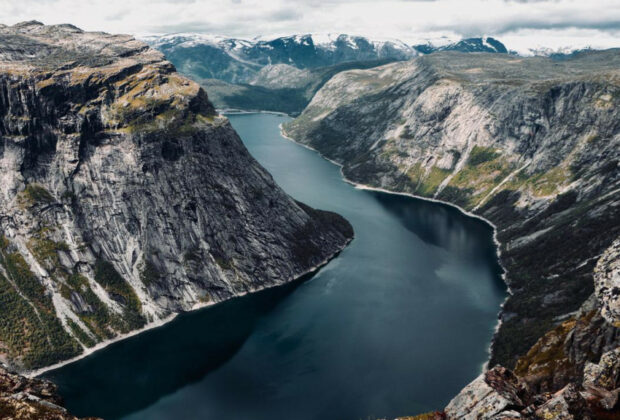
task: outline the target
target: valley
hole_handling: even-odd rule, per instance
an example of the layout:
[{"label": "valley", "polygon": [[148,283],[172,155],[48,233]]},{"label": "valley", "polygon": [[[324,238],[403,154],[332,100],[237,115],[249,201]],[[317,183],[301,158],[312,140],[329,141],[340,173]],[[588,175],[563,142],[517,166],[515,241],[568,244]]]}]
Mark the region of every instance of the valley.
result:
[{"label": "valley", "polygon": [[395,39],[312,34],[250,39],[187,33],[136,38],[30,21],[0,28],[0,417],[63,419],[92,415],[113,419],[202,417],[274,419],[294,414],[296,419],[387,418],[419,414],[415,419],[613,419],[620,411],[620,123],[620,50],[580,49],[524,58],[489,36],[407,44]]},{"label": "valley", "polygon": [[505,290],[489,225],[464,215],[454,208],[420,200],[356,189],[342,180],[339,168],[312,152],[280,137],[279,126],[290,118],[267,114],[228,115],[250,153],[273,175],[276,182],[297,200],[343,215],[352,225],[357,235],[350,245],[314,276],[302,282],[239,298],[181,317],[167,325],[113,345],[85,359],[43,375],[57,383],[70,411],[79,415],[95,415],[111,419],[172,419],[185,417],[274,419],[294,412],[297,419],[327,419],[360,418],[369,415],[392,418],[404,413],[419,413],[443,406],[483,368]]}]

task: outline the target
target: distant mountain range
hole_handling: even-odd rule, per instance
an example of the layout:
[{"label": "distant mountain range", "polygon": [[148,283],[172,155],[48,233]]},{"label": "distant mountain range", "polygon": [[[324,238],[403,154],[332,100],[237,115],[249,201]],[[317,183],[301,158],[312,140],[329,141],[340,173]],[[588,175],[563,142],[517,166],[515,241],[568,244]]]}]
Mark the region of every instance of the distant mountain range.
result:
[{"label": "distant mountain range", "polygon": [[429,43],[412,46],[395,39],[373,39],[365,37],[342,34],[319,35],[315,34],[295,35],[268,40],[248,40],[209,35],[188,33],[149,37],[144,39],[151,45],[165,54],[176,66],[179,71],[193,76],[199,79],[219,79],[231,83],[251,83],[263,67],[280,64],[285,64],[300,69],[312,69],[330,66],[348,62],[361,62],[377,60],[401,61],[420,55],[443,51],[508,53],[507,48],[499,41],[492,38],[472,38],[445,45],[438,46]]},{"label": "distant mountain range", "polygon": [[[267,40],[258,38],[251,40],[192,33],[180,33],[143,38],[147,43],[165,54],[180,72],[196,80],[206,88],[213,103],[220,109],[233,109],[277,111],[295,115],[302,111],[318,90],[334,75],[343,70],[365,69],[397,61],[409,60],[417,56],[446,51],[480,53],[518,54],[510,50],[500,41],[491,37],[482,37],[453,40],[444,37],[411,45],[396,39],[379,39],[343,34],[311,34],[286,36]],[[557,60],[572,55],[572,50],[546,50],[530,50],[531,55],[545,55]]]}]

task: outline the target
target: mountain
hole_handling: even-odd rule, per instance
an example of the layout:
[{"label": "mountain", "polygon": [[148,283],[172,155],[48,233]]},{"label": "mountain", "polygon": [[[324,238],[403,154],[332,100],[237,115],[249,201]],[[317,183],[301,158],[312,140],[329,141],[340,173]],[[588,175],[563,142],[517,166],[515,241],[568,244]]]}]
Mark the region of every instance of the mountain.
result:
[{"label": "mountain", "polygon": [[[512,368],[534,394],[559,391],[570,384],[583,391],[582,378],[589,363],[597,364],[604,353],[620,346],[620,322],[606,318],[601,310],[605,298],[614,301],[620,287],[619,256],[612,243],[620,237],[620,81],[620,50],[583,52],[559,61],[541,57],[525,58],[504,54],[440,52],[367,70],[355,70],[338,73],[318,91],[302,115],[282,127],[288,136],[343,165],[343,175],[354,183],[441,200],[458,206],[494,223],[510,294],[500,313],[501,322],[491,349],[490,365]],[[603,270],[613,284],[595,288],[595,276]],[[462,396],[484,395],[483,377],[478,394],[466,390]],[[611,254],[606,268],[601,256]]]},{"label": "mountain", "polygon": [[283,112],[292,115],[298,115],[308,104],[316,92],[334,75],[344,70],[370,68],[393,61],[388,59],[370,61],[341,63],[336,65],[303,70],[286,64],[280,64],[265,66],[255,75],[249,84],[233,84],[217,79],[209,79],[197,80],[204,88],[208,90],[212,101],[219,109],[231,109],[254,110]]},{"label": "mountain", "polygon": [[267,40],[246,40],[191,33],[149,37],[145,38],[148,43],[165,54],[168,59],[173,62],[180,72],[198,79],[219,79],[231,83],[249,83],[262,68],[269,65],[286,64],[302,70],[334,65],[345,62],[366,61],[382,59],[403,60],[416,56],[417,52],[411,47],[397,40],[373,40],[365,37],[345,35],[296,35]]},{"label": "mountain", "polygon": [[414,49],[423,54],[429,54],[437,52],[446,51],[471,52],[505,53],[508,53],[507,48],[499,41],[491,37],[481,37],[477,38],[469,38],[454,42],[442,45],[437,45],[431,42],[415,45]]},{"label": "mountain", "polygon": [[0,176],[3,186],[0,198],[0,360],[18,369],[35,369],[77,356],[96,345],[140,329],[160,324],[175,314],[262,289],[286,283],[316,269],[340,251],[353,235],[351,225],[336,214],[313,209],[286,196],[269,174],[251,157],[226,118],[217,114],[202,87],[177,73],[161,53],[129,36],[85,32],[71,25],[46,26],[36,21],[0,27]]},{"label": "mountain", "polygon": [[173,34],[145,38],[153,47],[159,50],[183,73],[197,81],[210,91],[212,100],[216,107],[222,109],[262,110],[284,112],[295,116],[302,111],[319,88],[339,71],[368,68],[396,61],[408,60],[421,54],[427,54],[445,50],[468,52],[490,52],[507,53],[506,47],[494,38],[471,38],[451,43],[431,41],[413,47],[397,40],[380,40],[343,34],[337,35],[321,35],[315,34],[295,35],[268,40],[246,40],[199,34]]}]

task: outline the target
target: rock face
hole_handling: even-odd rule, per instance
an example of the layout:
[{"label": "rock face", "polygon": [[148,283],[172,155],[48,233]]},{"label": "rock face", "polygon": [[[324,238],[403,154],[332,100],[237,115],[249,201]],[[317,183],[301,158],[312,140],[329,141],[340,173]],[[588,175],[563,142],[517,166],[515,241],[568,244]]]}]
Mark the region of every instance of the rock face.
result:
[{"label": "rock face", "polygon": [[445,412],[448,419],[476,420],[481,418],[496,419],[505,418],[517,412],[516,410],[525,408],[530,397],[527,385],[523,382],[510,371],[504,368],[497,367],[481,375],[461,391],[446,407]]},{"label": "rock face", "polygon": [[57,389],[55,385],[47,381],[38,379],[29,379],[8,371],[0,365],[0,418],[18,420],[77,420],[77,418],[69,414],[62,406],[62,400],[57,393]]},{"label": "rock face", "polygon": [[[499,364],[512,367],[538,339],[573,314],[594,291],[594,266],[599,256],[620,236],[620,117],[620,54],[618,50],[582,53],[558,62],[542,57],[526,58],[497,54],[442,52],[368,70],[355,70],[337,74],[318,92],[302,114],[284,127],[286,134],[342,164],[344,176],[356,183],[443,200],[485,217],[496,225],[501,254],[511,295],[502,309],[502,322],[492,348],[491,366]],[[613,311],[615,287],[607,285],[600,292],[608,296],[608,311]]]},{"label": "rock face", "polygon": [[508,51],[504,45],[498,40],[491,37],[484,37],[480,38],[468,38],[455,42],[450,43],[443,45],[434,45],[430,42],[423,44],[414,45],[414,48],[421,53],[427,54],[444,51],[473,52],[504,53],[508,53]]},{"label": "rock face", "polygon": [[[526,355],[519,359],[514,373],[500,367],[496,367],[482,375],[467,386],[450,403],[445,410],[448,417],[456,419],[467,418],[475,419],[500,418],[569,419],[603,419],[620,418],[620,331],[616,326],[620,318],[616,316],[604,315],[609,305],[609,293],[598,293],[587,300],[576,314],[539,339]],[[620,260],[619,241],[615,241],[603,254],[596,264],[594,280],[596,290],[601,291],[612,282],[619,281],[616,269]]]},{"label": "rock face", "polygon": [[2,189],[0,196],[0,359],[20,369],[33,369],[75,356],[97,343],[159,321],[175,313],[290,281],[329,260],[353,237],[352,227],[338,215],[312,209],[289,198],[274,182],[270,175],[251,157],[225,117],[216,114],[203,89],[175,72],[175,68],[158,52],[128,36],[84,32],[70,25],[44,26],[36,21],[0,28],[0,174]]},{"label": "rock face", "polygon": [[616,327],[620,327],[620,240],[616,240],[611,247],[606,250],[595,268],[595,292],[601,307],[601,312],[606,321]]}]

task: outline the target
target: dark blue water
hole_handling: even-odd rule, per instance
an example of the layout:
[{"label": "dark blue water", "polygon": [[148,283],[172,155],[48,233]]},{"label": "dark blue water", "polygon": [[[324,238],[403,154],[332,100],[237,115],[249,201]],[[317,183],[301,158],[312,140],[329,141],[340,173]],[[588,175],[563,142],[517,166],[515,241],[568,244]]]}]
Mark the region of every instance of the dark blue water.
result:
[{"label": "dark blue water", "polygon": [[447,206],[394,195],[358,190],[342,181],[338,168],[312,152],[281,138],[278,127],[287,118],[268,114],[234,115],[229,118],[253,156],[270,171],[280,186],[295,198],[313,206],[338,212],[351,221],[357,236],[350,246],[311,279],[233,300],[179,318],[170,324],[115,344],[87,358],[45,375],[58,383],[69,409],[77,415],[101,416],[111,419],[250,419],[255,420],[302,419],[341,420],[410,415],[443,407],[458,390],[478,375],[485,360],[505,288],[501,280],[490,227]]}]

